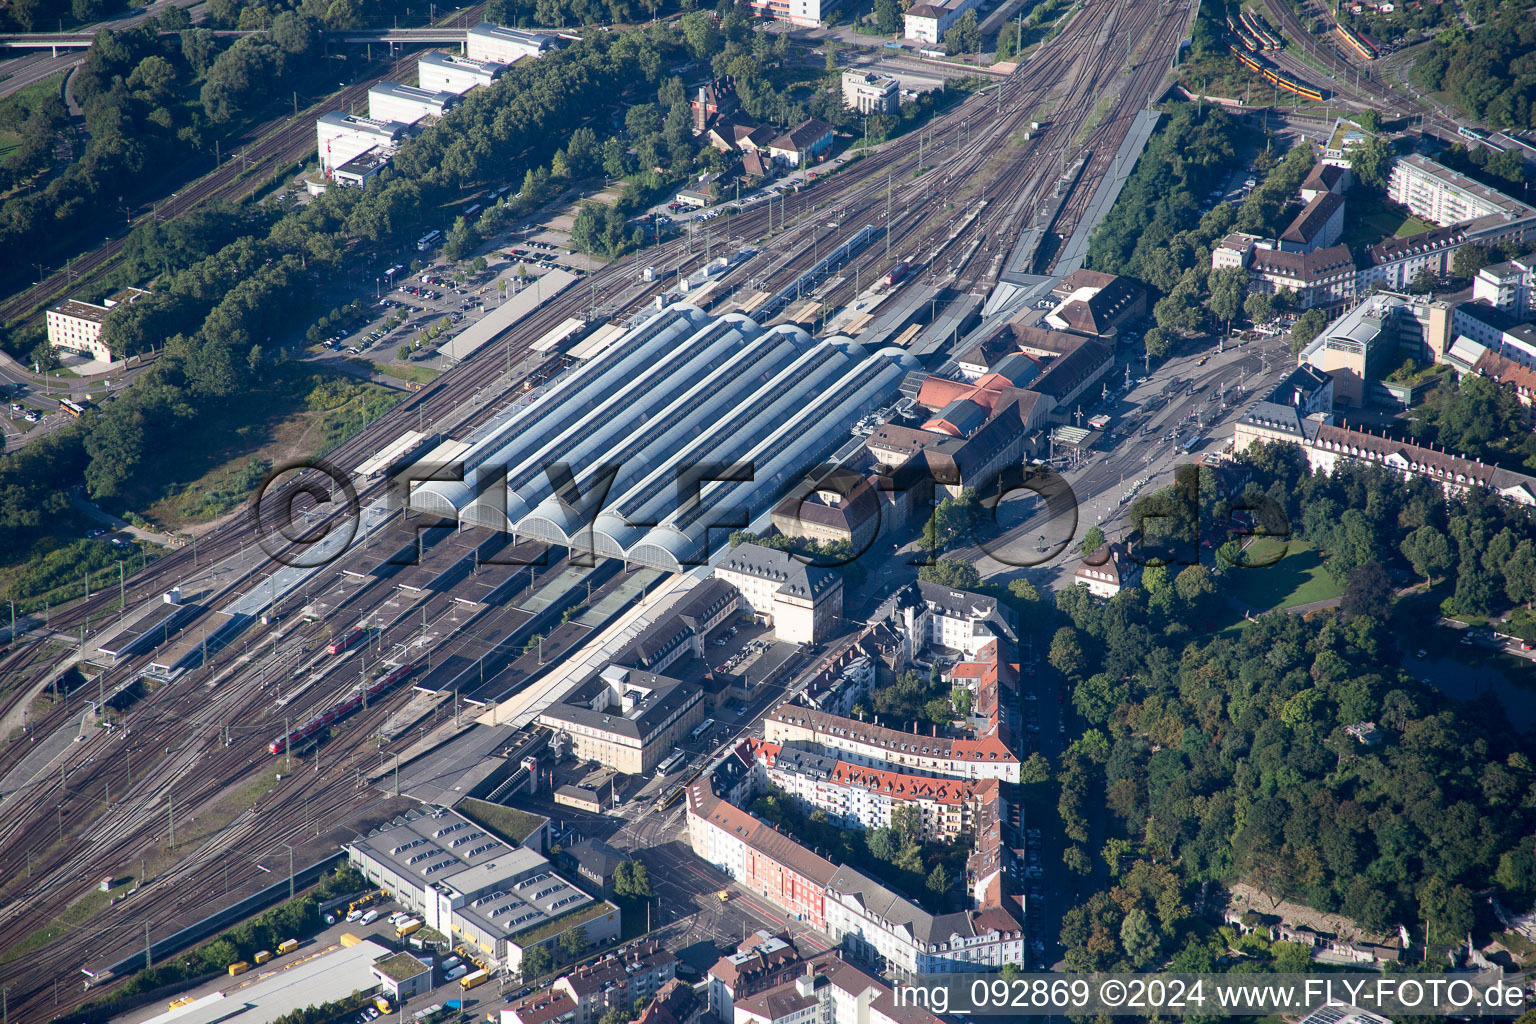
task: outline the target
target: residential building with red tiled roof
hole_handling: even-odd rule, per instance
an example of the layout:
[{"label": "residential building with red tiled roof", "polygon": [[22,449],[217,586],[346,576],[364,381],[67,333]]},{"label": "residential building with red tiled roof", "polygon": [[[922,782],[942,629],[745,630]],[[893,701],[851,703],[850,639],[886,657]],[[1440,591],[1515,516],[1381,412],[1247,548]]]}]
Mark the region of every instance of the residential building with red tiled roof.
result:
[{"label": "residential building with red tiled roof", "polygon": [[884,768],[971,779],[992,778],[1009,781],[1017,779],[1020,761],[996,730],[976,738],[925,737],[839,717],[786,703],[771,711],[765,719],[765,737],[780,744],[809,743],[834,751],[851,762]]}]

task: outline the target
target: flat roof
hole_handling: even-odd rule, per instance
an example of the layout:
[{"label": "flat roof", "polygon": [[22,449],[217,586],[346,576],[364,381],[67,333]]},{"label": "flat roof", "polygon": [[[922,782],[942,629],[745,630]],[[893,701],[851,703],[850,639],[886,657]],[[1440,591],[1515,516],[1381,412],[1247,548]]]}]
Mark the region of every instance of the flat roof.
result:
[{"label": "flat roof", "polygon": [[563,270],[548,270],[520,292],[508,299],[442,347],[443,353],[456,360],[463,360],[506,330],[513,328],[526,316],[545,302],[552,299],[577,279],[575,275]]},{"label": "flat roof", "polygon": [[401,951],[381,958],[374,962],[373,968],[396,983],[403,983],[428,972],[427,965],[408,952]]},{"label": "flat roof", "polygon": [[365,940],[352,947],[329,946],[308,955],[302,947],[298,954],[267,965],[268,969],[219,981],[220,989],[190,1004],[149,1019],[142,1024],[214,1024],[236,1016],[242,1024],[268,1024],[295,1011],[323,1004],[354,991],[371,992],[380,986],[372,971],[375,960],[392,952],[376,942]]},{"label": "flat roof", "polygon": [[70,299],[48,310],[71,318],[100,323],[109,311],[108,307],[85,302],[78,300]]}]

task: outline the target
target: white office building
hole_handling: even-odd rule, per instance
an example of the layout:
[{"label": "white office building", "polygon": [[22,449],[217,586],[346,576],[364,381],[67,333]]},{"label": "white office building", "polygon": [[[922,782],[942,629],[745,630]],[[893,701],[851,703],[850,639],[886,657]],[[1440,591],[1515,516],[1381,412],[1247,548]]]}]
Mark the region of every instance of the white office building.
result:
[{"label": "white office building", "polygon": [[907,11],[904,19],[905,37],[934,46],[942,44],[944,34],[968,11],[976,7],[979,0],[947,0],[947,2],[916,4]]},{"label": "white office building", "polygon": [[434,50],[418,58],[418,81],[421,89],[432,91],[443,91],[461,95],[478,86],[489,85],[505,71],[508,65],[502,62],[478,60],[468,57]]},{"label": "white office building", "polygon": [[1473,282],[1473,299],[1485,302],[1518,318],[1523,318],[1536,311],[1536,257],[1529,256],[1484,267]]},{"label": "white office building", "polygon": [[488,23],[482,23],[468,30],[466,40],[466,56],[473,60],[509,64],[524,57],[537,57],[558,47],[556,37],[499,26]]},{"label": "white office building", "polygon": [[374,120],[384,122],[394,121],[409,125],[428,117],[440,117],[458,103],[459,95],[450,91],[436,91],[404,85],[388,81],[382,81],[369,88],[369,117]]},{"label": "white office building", "polygon": [[397,121],[384,121],[334,111],[317,118],[317,146],[323,175],[329,179],[337,168],[376,147],[389,152],[407,136],[408,125]]}]

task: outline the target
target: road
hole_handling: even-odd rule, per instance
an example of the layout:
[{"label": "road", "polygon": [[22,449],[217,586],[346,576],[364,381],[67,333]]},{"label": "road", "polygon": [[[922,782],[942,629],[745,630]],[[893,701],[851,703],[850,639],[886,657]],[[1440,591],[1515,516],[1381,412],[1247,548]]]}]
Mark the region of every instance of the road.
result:
[{"label": "road", "polygon": [[[0,62],[0,97],[7,96],[36,82],[80,64],[84,59],[86,52],[72,49],[47,53],[32,52]],[[187,8],[194,22],[202,21],[206,14],[202,7],[204,0],[157,0],[149,6],[78,30],[83,33],[107,29],[120,30],[130,28],[173,7]]]},{"label": "road", "polygon": [[[1089,526],[1098,525],[1111,537],[1131,526],[1123,520],[1135,493],[1149,493],[1172,482],[1174,470],[1202,452],[1219,450],[1230,440],[1233,424],[1253,395],[1278,382],[1292,367],[1283,337],[1231,345],[1220,353],[1174,355],[1146,384],[1134,384],[1125,394],[1097,403],[1082,402],[1083,418],[1101,411],[1113,416],[1112,428],[1127,431],[1117,442],[1105,438],[1079,462],[1060,473],[1072,490],[1072,515],[1050,515],[1039,498],[1020,493],[1021,508],[1013,512],[1005,502],[998,535],[951,550],[948,555],[976,562],[983,575],[1002,582],[1021,574],[1043,589],[1067,584],[1078,566],[1075,543]],[[1166,382],[1176,377],[1188,380],[1198,392],[1186,390],[1159,407],[1156,400]],[[1133,382],[1138,368],[1122,360],[1104,380],[1111,389],[1126,379],[1129,368]],[[1222,387],[1237,387],[1244,397],[1224,402],[1210,400]],[[1182,442],[1197,434],[1207,439],[1187,454]]]}]

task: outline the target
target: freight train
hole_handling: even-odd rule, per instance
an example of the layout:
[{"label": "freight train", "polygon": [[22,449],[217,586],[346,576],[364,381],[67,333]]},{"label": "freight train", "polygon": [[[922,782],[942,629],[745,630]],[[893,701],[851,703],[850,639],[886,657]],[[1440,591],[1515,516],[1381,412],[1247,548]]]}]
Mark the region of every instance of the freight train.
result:
[{"label": "freight train", "polygon": [[378,699],[410,674],[412,667],[409,663],[396,667],[367,686],[366,691],[360,690],[287,734],[275,738],[269,745],[269,753],[273,755],[281,754],[291,747],[311,738],[360,709],[369,701]]},{"label": "freight train", "polygon": [[1246,68],[1281,89],[1307,99],[1320,102],[1326,97],[1315,88],[1287,77],[1276,72],[1241,50],[1235,44],[1229,47],[1237,60]]}]

